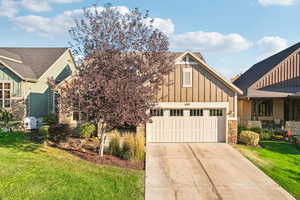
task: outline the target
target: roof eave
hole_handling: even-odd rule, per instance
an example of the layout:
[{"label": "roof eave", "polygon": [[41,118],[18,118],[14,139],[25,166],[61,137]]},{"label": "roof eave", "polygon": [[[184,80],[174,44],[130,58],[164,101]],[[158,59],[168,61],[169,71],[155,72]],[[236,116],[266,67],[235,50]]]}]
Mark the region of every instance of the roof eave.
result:
[{"label": "roof eave", "polygon": [[190,55],[206,68],[209,71],[218,79],[224,83],[233,90],[239,95],[242,95],[243,93],[243,91],[236,86],[220,74],[217,72],[211,67],[192,52],[188,51],[186,51],[175,60],[177,60],[184,57],[184,56],[188,54]]}]

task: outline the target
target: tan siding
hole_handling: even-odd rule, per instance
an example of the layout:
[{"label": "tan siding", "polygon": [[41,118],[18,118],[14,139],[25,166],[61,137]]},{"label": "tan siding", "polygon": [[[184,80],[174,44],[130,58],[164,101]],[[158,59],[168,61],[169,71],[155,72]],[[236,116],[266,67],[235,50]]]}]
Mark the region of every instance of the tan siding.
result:
[{"label": "tan siding", "polygon": [[[214,77],[210,72],[206,71],[204,67],[195,65],[191,66],[181,65],[176,65],[175,70],[168,75],[165,80],[162,88],[157,92],[157,96],[156,101],[159,102],[230,102],[230,111],[234,112],[234,92],[226,86],[225,87],[224,83]],[[182,68],[193,68],[192,73],[192,87],[188,88],[182,88]]]},{"label": "tan siding", "polygon": [[176,66],[175,69],[175,102],[180,102],[181,100],[181,89],[182,85],[181,84],[181,68],[180,66]]},{"label": "tan siding", "polygon": [[168,91],[169,83],[169,76],[165,76],[164,81],[163,88],[162,97],[163,95],[163,100],[164,102],[168,102],[169,100],[169,89]]},{"label": "tan siding", "polygon": [[200,69],[198,69],[199,81],[199,87],[198,85],[199,91],[199,97],[198,97],[200,102],[204,102],[205,100],[205,81],[204,74],[200,72]]},{"label": "tan siding", "polygon": [[193,68],[193,88],[192,101],[195,102],[199,101],[199,74],[195,68]]},{"label": "tan siding", "polygon": [[210,102],[211,92],[210,88],[211,84],[210,80],[209,79],[207,72],[204,77],[205,81],[205,85],[204,92],[205,96],[204,99],[205,102]]},{"label": "tan siding", "polygon": [[170,83],[169,88],[169,100],[170,102],[174,102],[175,100],[175,92],[174,89],[175,91],[174,83],[175,85],[174,81],[174,77],[175,73],[176,72],[172,71],[169,76],[169,85]]}]

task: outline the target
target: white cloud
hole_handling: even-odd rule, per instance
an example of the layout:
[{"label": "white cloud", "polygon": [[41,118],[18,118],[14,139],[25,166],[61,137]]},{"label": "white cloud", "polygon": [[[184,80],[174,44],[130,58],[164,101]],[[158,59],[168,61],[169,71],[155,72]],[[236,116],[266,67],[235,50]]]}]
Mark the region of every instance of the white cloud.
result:
[{"label": "white cloud", "polygon": [[[173,34],[175,29],[175,25],[173,23],[171,19],[154,18],[153,17],[153,22],[152,24],[154,28],[158,29],[164,33],[169,36],[169,35]],[[146,24],[150,24],[150,22],[151,18],[147,18],[145,21]]]},{"label": "white cloud", "polygon": [[49,4],[48,1],[38,0],[22,0],[21,5],[24,8],[31,11],[36,12],[43,12],[52,10],[52,9]]},{"label": "white cloud", "polygon": [[1,16],[6,17],[14,17],[18,12],[17,2],[13,0],[3,0],[1,1],[0,2],[0,18]]},{"label": "white cloud", "polygon": [[296,0],[258,0],[259,3],[264,6],[278,5],[283,6],[288,6],[292,5],[296,3]]},{"label": "white cloud", "polygon": [[21,9],[24,9],[29,10],[33,12],[43,12],[52,10],[52,8],[50,4],[55,3],[59,4],[64,3],[73,3],[81,1],[82,0],[0,0],[0,17],[3,16],[11,18],[17,15]]},{"label": "white cloud", "polygon": [[[15,24],[20,28],[28,32],[36,33],[42,36],[51,37],[58,35],[66,34],[70,27],[74,26],[74,18],[81,16],[83,13],[83,9],[76,9],[78,10],[66,11],[59,15],[53,18],[49,18],[36,15],[19,16],[12,19]],[[155,18],[154,21],[153,26],[161,30],[167,34],[173,34],[175,27],[171,20],[167,19]],[[129,9],[124,6],[118,6],[114,8],[116,8],[120,13],[124,14],[129,13]],[[97,7],[98,11],[101,11],[105,8],[101,7]],[[93,9],[92,7],[87,9]]]},{"label": "white cloud", "polygon": [[279,52],[279,51],[283,50],[288,47],[288,43],[286,39],[281,38],[277,36],[267,36],[269,37],[264,37],[257,42],[260,53],[258,60],[261,60],[270,56],[274,54]]},{"label": "white cloud", "polygon": [[[83,10],[81,9],[75,9],[77,10],[66,11],[61,14],[56,16],[56,17],[51,18],[35,15],[20,16],[12,18],[12,21],[20,28],[26,31],[27,32],[37,33],[39,35],[50,38],[58,35],[62,35],[67,34],[67,32],[73,25],[74,27],[74,19],[79,17],[83,15]],[[119,12],[124,13],[128,13],[129,11],[127,7],[121,6],[117,6],[119,7],[116,7]],[[99,11],[104,10],[102,9],[104,8],[101,7],[97,8]]]},{"label": "white cloud", "polygon": [[26,31],[27,32],[31,32],[36,33],[39,35],[47,37],[53,37],[57,35],[59,35],[66,34],[70,27],[74,25],[74,18],[78,17],[78,16],[82,15],[82,10],[78,9],[79,10],[67,11],[63,12],[62,14],[57,16],[53,18],[42,17],[42,16],[31,15],[15,17],[13,21],[18,27]]},{"label": "white cloud", "polygon": [[188,49],[194,51],[209,51],[213,52],[222,51],[236,52],[241,51],[247,49],[251,46],[251,42],[250,42],[240,35],[235,33],[224,35],[220,33],[214,32],[205,32],[200,31],[196,32],[188,32],[181,34],[171,36],[171,48],[178,50],[184,50]]}]

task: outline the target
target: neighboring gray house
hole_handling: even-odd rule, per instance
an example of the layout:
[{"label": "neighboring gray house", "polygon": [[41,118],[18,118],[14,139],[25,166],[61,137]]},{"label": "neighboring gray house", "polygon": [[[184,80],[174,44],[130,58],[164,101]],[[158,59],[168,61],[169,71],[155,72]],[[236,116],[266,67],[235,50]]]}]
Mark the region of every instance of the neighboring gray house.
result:
[{"label": "neighboring gray house", "polygon": [[0,108],[11,110],[16,117],[20,120],[27,116],[33,116],[37,118],[41,118],[55,111],[55,95],[48,83],[49,79],[54,80],[58,83],[62,81],[66,78],[71,75],[74,70],[76,70],[76,65],[71,52],[68,48],[0,48]]}]

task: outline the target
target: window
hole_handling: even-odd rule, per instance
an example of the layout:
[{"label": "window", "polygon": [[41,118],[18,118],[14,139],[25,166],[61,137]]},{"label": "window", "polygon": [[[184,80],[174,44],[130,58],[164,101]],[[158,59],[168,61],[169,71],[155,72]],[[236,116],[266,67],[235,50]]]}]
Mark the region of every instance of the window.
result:
[{"label": "window", "polygon": [[170,112],[170,116],[183,116],[183,110],[181,109],[171,109]]},{"label": "window", "polygon": [[265,117],[269,117],[273,115],[273,101],[271,100],[255,100],[257,101],[253,101],[252,106],[252,115],[255,116]]},{"label": "window", "polygon": [[192,87],[192,68],[184,68],[182,72],[182,81],[183,87]]},{"label": "window", "polygon": [[223,116],[223,110],[221,109],[211,109],[210,112],[210,116]]},{"label": "window", "polygon": [[191,109],[190,112],[190,116],[203,116],[203,110],[201,109]]},{"label": "window", "polygon": [[155,110],[150,110],[150,115],[153,116],[163,116],[163,110],[161,109],[153,109]]},{"label": "window", "polygon": [[11,106],[11,83],[7,82],[1,82],[0,85],[0,107],[3,108],[10,108]]}]

